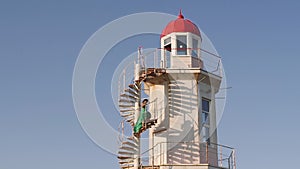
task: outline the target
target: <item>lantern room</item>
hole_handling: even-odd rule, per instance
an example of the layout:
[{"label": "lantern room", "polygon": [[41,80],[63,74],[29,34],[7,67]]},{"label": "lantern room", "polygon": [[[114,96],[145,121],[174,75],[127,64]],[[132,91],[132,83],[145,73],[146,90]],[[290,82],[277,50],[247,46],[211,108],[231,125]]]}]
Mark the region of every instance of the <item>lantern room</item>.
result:
[{"label": "lantern room", "polygon": [[160,37],[162,53],[161,54],[161,67],[166,68],[178,68],[182,69],[187,68],[187,69],[192,68],[202,68],[203,65],[201,59],[200,49],[202,40],[200,31],[198,27],[194,23],[187,19],[185,19],[180,9],[180,12],[177,19],[173,20],[174,21],[169,22],[162,32]]}]

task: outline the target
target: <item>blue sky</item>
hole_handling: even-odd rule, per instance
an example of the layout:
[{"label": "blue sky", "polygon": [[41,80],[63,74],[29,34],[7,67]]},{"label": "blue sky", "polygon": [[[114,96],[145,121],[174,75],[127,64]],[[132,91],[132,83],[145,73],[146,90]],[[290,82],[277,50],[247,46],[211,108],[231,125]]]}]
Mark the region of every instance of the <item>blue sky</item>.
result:
[{"label": "blue sky", "polygon": [[[163,1],[79,1],[10,1],[1,0],[0,5],[0,94],[0,168],[7,169],[29,168],[58,169],[68,168],[77,169],[86,168],[90,169],[103,168],[113,169],[118,168],[117,159],[112,155],[102,150],[90,140],[81,128],[74,110],[72,100],[72,73],[78,55],[85,42],[96,31],[107,23],[120,17],[137,12],[162,12],[176,15],[181,7],[184,15],[196,23],[208,36],[222,57],[227,76],[228,85],[234,87],[228,91],[227,103],[219,129],[219,141],[223,144],[231,145],[237,149],[238,168],[248,169],[257,168],[294,168],[298,165],[300,149],[297,145],[300,138],[299,132],[300,126],[298,122],[299,116],[299,74],[300,51],[299,44],[300,32],[299,13],[300,1],[258,1],[216,0],[191,2]],[[125,41],[110,52],[108,56],[122,57],[134,52],[141,41],[143,37],[135,37]],[[142,45],[159,46],[159,35],[152,35]],[[97,95],[101,97],[101,86],[97,86]],[[115,112],[108,105],[105,110]],[[107,63],[114,61],[108,57]],[[115,123],[111,117],[111,123]],[[108,120],[111,115],[107,114]]]}]

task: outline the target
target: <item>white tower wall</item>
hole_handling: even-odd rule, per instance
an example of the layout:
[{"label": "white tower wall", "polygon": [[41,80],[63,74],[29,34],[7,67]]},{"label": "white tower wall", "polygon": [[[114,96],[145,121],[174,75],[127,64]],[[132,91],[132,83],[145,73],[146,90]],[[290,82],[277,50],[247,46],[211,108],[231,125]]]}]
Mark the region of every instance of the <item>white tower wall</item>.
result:
[{"label": "white tower wall", "polygon": [[168,138],[168,142],[167,146],[168,150],[168,164],[195,164],[199,163],[200,151],[199,143],[200,139],[199,133],[198,114],[198,102],[199,102],[197,93],[198,93],[197,81],[192,74],[175,74],[169,74],[170,79],[171,79],[170,83],[171,89],[169,89],[169,101],[170,109],[169,107],[170,124],[169,129],[167,134]]},{"label": "white tower wall", "polygon": [[[147,83],[150,101],[149,110],[158,120],[158,122],[154,128],[150,129],[149,136],[150,147],[153,147],[149,154],[149,163],[155,165],[168,165],[191,164],[203,164],[207,162],[206,147],[202,138],[202,107],[201,102],[203,98],[210,100],[209,123],[209,130],[210,142],[217,143],[216,120],[215,98],[214,98],[220,83],[220,79],[210,78],[207,73],[202,71],[199,69],[167,69],[167,75],[164,81],[158,81],[154,84]],[[217,164],[217,146],[211,145],[208,147],[210,152],[216,152],[209,155],[210,164]],[[201,81],[198,79],[206,79]]]}]

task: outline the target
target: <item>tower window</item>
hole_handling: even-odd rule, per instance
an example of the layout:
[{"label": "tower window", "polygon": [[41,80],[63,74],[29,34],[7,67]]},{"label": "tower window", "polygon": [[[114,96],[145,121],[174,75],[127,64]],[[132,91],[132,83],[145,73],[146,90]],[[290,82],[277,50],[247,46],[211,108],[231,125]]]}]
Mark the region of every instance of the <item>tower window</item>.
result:
[{"label": "tower window", "polygon": [[210,104],[210,100],[203,98],[202,101],[202,110],[207,112],[211,111],[209,110],[210,106],[209,108]]},{"label": "tower window", "polygon": [[171,43],[171,38],[169,37],[170,38],[166,38],[164,41],[164,45],[167,45]]},{"label": "tower window", "polygon": [[194,39],[192,41],[192,47],[193,45],[192,49],[193,47],[192,52],[192,56],[197,57],[198,55],[198,40]]},{"label": "tower window", "polygon": [[180,36],[176,36],[177,48],[177,55],[187,55],[187,37],[183,35],[178,35]]},{"label": "tower window", "polygon": [[202,118],[201,116],[202,120],[202,124],[209,124],[209,113],[208,112],[202,111]]},{"label": "tower window", "polygon": [[171,38],[170,37],[166,39],[164,41],[164,50],[171,52]]},{"label": "tower window", "polygon": [[202,136],[201,138],[202,142],[208,142],[209,140],[209,127],[203,127],[201,132]]},{"label": "tower window", "polygon": [[202,99],[202,109],[201,122],[202,130],[201,128],[202,141],[204,142],[208,141],[210,136],[209,132],[210,124],[210,116],[209,118],[210,114],[209,112],[210,110],[210,100],[203,98]]},{"label": "tower window", "polygon": [[207,99],[203,98],[202,101],[202,114],[201,119],[202,119],[201,121],[203,125],[209,125],[209,111],[210,101]]}]

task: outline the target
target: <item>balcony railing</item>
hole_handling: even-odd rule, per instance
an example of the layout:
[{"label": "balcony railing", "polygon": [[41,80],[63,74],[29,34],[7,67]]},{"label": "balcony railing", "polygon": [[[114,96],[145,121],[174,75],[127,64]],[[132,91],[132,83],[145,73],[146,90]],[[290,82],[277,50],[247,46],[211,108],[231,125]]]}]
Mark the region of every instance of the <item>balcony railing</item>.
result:
[{"label": "balcony railing", "polygon": [[142,166],[156,166],[163,165],[167,166],[178,165],[209,165],[215,167],[230,169],[236,169],[235,149],[230,147],[218,144],[212,143],[206,143],[184,142],[162,142],[157,144],[153,147],[141,155],[141,160]]},{"label": "balcony railing", "polygon": [[[158,49],[145,50],[145,52],[141,52],[139,57],[137,60],[143,68],[171,68],[172,58],[173,57],[185,57],[192,56],[192,63],[190,64],[195,64],[199,67],[204,70],[215,75],[222,77],[223,72],[222,69],[222,64],[220,56],[211,52],[198,48],[191,48],[181,49],[183,48],[178,49],[176,48],[168,49],[156,48]],[[183,53],[178,52],[181,51],[183,50],[187,51]],[[194,65],[193,65],[189,65],[191,67],[198,67]],[[200,63],[196,63],[197,62],[202,62]]]}]

